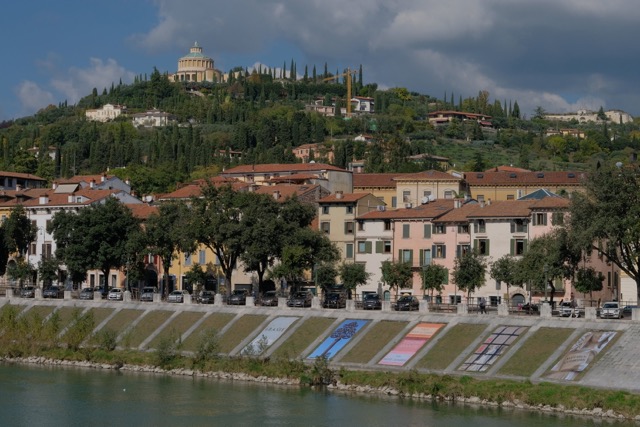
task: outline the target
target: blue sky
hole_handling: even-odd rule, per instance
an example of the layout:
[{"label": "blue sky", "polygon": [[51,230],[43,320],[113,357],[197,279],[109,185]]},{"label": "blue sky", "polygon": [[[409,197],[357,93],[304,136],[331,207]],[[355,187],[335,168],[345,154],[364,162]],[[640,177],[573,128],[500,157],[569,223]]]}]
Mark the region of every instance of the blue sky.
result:
[{"label": "blue sky", "polygon": [[640,57],[640,10],[636,0],[453,0],[343,0],[112,0],[104,3],[91,0],[30,0],[5,4],[0,19],[0,43],[3,58],[0,64],[0,121],[29,115],[41,108],[67,100],[72,104],[96,87],[99,91],[121,80],[131,84],[135,75],[152,72],[154,65],[161,71],[175,72],[178,60],[196,40],[223,72],[237,65],[250,68],[259,63],[276,68],[295,59],[300,74],[306,65],[322,70],[326,61],[330,71],[363,65],[365,82],[377,82],[382,89],[397,86],[439,97],[454,93],[455,100],[487,90],[491,99],[518,101],[522,112],[530,116],[537,105],[551,112],[574,111],[579,108],[621,109],[640,116],[640,93],[637,80]]}]

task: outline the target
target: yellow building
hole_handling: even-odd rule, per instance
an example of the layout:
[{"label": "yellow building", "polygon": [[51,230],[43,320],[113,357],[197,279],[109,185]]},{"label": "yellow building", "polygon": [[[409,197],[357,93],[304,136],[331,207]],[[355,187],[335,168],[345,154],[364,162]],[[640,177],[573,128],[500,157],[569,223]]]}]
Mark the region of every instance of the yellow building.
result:
[{"label": "yellow building", "polygon": [[396,182],[394,178],[404,175],[403,174],[393,173],[353,173],[353,189],[354,193],[371,193],[380,200],[385,207],[385,209],[397,209]]},{"label": "yellow building", "polygon": [[177,82],[217,82],[221,81],[222,73],[214,68],[214,63],[213,59],[203,55],[201,48],[196,41],[191,48],[189,53],[178,60],[178,71],[174,74],[169,75],[169,80]]},{"label": "yellow building", "polygon": [[516,200],[539,189],[543,188],[557,194],[572,193],[583,189],[582,182],[586,175],[581,172],[561,171],[541,171],[537,172],[518,170],[490,170],[483,172],[467,172],[464,177],[466,184],[465,192],[478,201],[489,201]]},{"label": "yellow building", "polygon": [[422,172],[409,174],[405,174],[395,177],[397,202],[400,207],[406,208],[415,207],[433,200],[440,199],[451,199],[459,197],[464,188],[462,177],[456,175],[434,170],[430,170]]}]

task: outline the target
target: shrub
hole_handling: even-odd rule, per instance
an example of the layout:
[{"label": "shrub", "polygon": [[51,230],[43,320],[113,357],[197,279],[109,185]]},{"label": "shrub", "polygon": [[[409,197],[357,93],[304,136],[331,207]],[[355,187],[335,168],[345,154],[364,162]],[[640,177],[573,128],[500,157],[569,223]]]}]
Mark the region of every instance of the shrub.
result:
[{"label": "shrub", "polygon": [[193,363],[194,367],[202,368],[209,362],[218,358],[219,356],[219,341],[216,329],[206,329],[201,332],[198,341],[196,351],[193,358]]}]

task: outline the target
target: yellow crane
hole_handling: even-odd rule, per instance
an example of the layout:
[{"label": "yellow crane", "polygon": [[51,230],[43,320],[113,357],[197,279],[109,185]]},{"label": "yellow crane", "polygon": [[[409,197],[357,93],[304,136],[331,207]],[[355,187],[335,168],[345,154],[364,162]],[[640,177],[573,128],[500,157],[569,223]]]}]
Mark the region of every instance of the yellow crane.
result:
[{"label": "yellow crane", "polygon": [[351,76],[357,73],[357,71],[347,68],[346,72],[328,78],[324,78],[322,81],[326,81],[335,80],[341,77],[346,77],[347,88],[346,117],[351,119],[351,96],[352,80]]}]

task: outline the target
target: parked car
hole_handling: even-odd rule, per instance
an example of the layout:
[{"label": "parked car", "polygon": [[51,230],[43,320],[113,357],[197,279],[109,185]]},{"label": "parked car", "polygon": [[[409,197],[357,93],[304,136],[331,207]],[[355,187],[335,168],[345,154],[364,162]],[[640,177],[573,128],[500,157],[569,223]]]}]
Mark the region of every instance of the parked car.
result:
[{"label": "parked car", "polygon": [[227,302],[227,304],[232,305],[246,305],[246,301],[247,293],[249,293],[245,290],[237,289],[233,291],[233,293],[228,297]]},{"label": "parked car", "polygon": [[394,306],[395,311],[411,311],[419,309],[419,302],[416,296],[409,295],[402,295],[398,300]]},{"label": "parked car", "polygon": [[123,296],[124,294],[122,289],[118,288],[114,288],[110,290],[108,294],[107,299],[111,301],[121,301],[123,300]]},{"label": "parked car", "polygon": [[623,315],[626,315],[631,316],[632,314],[632,310],[635,309],[639,308],[639,306],[635,305],[628,305],[623,308]]},{"label": "parked car", "polygon": [[346,297],[343,293],[337,292],[331,292],[326,294],[323,302],[323,308],[346,308]]},{"label": "parked car", "polygon": [[215,292],[207,290],[203,290],[197,295],[196,299],[198,303],[203,304],[213,304],[215,301]]},{"label": "parked car", "polygon": [[140,301],[143,302],[153,302],[154,298],[154,295],[158,293],[158,291],[156,287],[144,287],[141,292],[140,297]]},{"label": "parked car", "polygon": [[35,287],[33,286],[26,286],[21,289],[20,294],[21,298],[34,298],[35,296]]},{"label": "parked car", "polygon": [[382,310],[382,301],[379,294],[375,293],[368,293],[364,295],[363,300],[362,307],[366,310]]},{"label": "parked car", "polygon": [[262,306],[278,306],[278,297],[276,291],[267,291],[260,297],[260,301],[259,301]]},{"label": "parked car", "polygon": [[167,302],[174,303],[183,303],[184,301],[184,296],[188,294],[188,290],[173,290],[167,297]]},{"label": "parked car", "polygon": [[94,298],[94,288],[88,287],[82,289],[79,295],[79,299],[84,300],[93,300]]},{"label": "parked car", "polygon": [[572,305],[571,301],[562,301],[559,307],[559,315],[563,317],[569,317],[573,314],[574,308]]},{"label": "parked car", "polygon": [[296,292],[289,298],[287,302],[287,306],[292,307],[311,307],[313,295],[309,292]]},{"label": "parked car", "polygon": [[618,302],[605,302],[602,306],[600,313],[600,318],[613,318],[618,319],[623,318],[623,311],[620,307]]},{"label": "parked car", "polygon": [[64,295],[64,291],[61,287],[57,286],[53,285],[55,286],[50,286],[43,290],[43,297],[46,298],[62,298]]}]

